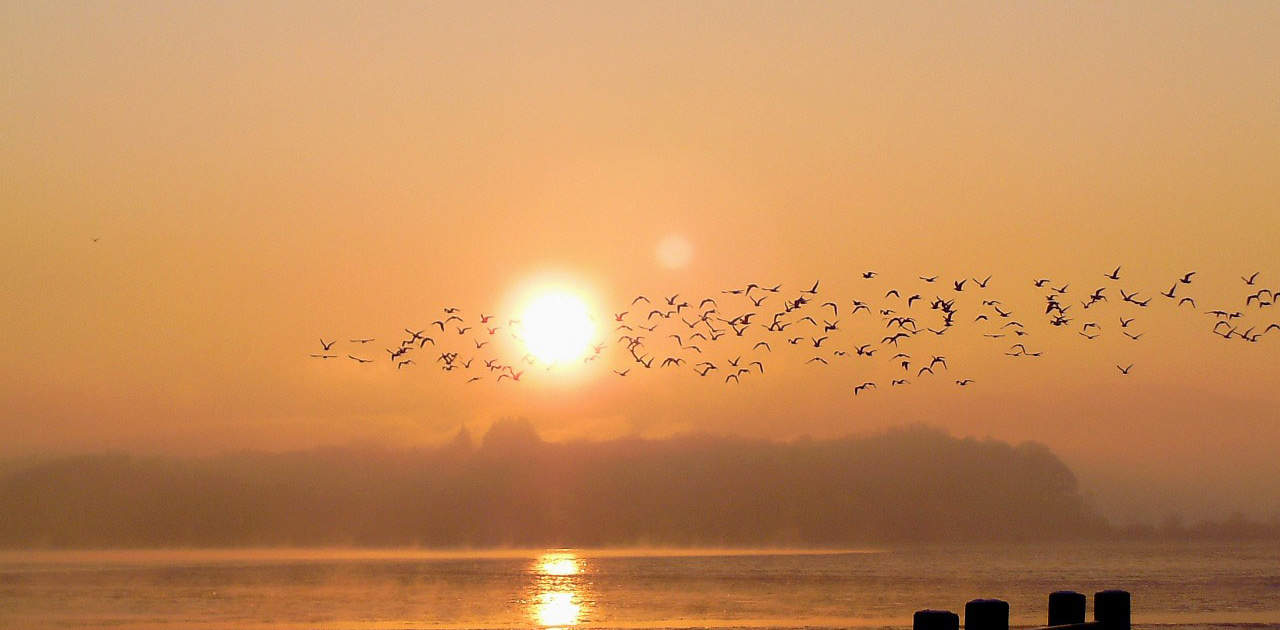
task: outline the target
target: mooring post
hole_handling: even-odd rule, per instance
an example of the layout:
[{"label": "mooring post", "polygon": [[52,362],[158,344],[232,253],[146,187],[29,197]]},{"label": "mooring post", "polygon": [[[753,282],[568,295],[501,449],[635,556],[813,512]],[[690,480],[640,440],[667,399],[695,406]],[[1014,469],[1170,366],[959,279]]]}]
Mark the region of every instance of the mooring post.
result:
[{"label": "mooring post", "polygon": [[1119,590],[1106,590],[1095,593],[1094,606],[1094,619],[1103,626],[1103,630],[1130,630],[1130,595],[1127,591]]},{"label": "mooring post", "polygon": [[1052,626],[1085,623],[1087,597],[1082,593],[1071,591],[1056,591],[1049,594],[1048,625]]},{"label": "mooring post", "polygon": [[913,630],[959,630],[959,617],[954,612],[943,610],[933,610],[927,609],[914,612],[913,620]]},{"label": "mooring post", "polygon": [[1007,602],[997,599],[976,599],[968,602],[965,607],[965,615],[964,622],[966,630],[1009,630],[1009,616],[1010,608]]}]

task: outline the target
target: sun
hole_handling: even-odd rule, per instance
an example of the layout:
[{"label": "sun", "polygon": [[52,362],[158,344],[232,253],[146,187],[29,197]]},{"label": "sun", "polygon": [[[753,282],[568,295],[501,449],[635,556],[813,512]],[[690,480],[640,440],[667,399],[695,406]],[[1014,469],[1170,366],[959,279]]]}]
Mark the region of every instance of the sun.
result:
[{"label": "sun", "polygon": [[540,362],[550,364],[579,360],[586,355],[596,337],[596,324],[586,303],[578,296],[569,292],[556,290],[539,294],[526,307],[521,317],[521,335],[527,350]]}]

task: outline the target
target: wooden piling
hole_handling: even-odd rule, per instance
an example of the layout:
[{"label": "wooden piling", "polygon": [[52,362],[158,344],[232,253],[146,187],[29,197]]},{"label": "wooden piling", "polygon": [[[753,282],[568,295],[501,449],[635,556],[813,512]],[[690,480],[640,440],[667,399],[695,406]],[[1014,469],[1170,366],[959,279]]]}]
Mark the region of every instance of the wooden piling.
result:
[{"label": "wooden piling", "polygon": [[1130,630],[1130,595],[1127,591],[1119,590],[1105,590],[1095,593],[1094,604],[1094,618],[1102,626],[1103,630]]},{"label": "wooden piling", "polygon": [[959,630],[959,617],[954,612],[943,610],[933,610],[927,609],[914,612],[913,620],[913,630]]},{"label": "wooden piling", "polygon": [[1073,591],[1056,591],[1049,594],[1048,626],[1052,626],[1085,623],[1087,598],[1084,594]]},{"label": "wooden piling", "polygon": [[1009,622],[1010,608],[1007,602],[997,599],[976,599],[966,603],[964,623],[966,630],[1009,630]]}]

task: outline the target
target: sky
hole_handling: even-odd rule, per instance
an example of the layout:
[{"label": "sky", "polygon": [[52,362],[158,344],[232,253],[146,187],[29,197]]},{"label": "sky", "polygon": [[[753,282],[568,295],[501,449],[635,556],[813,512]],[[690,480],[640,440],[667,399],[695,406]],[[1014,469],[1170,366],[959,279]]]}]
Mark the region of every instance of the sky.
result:
[{"label": "sky", "polygon": [[[1280,7],[1273,3],[375,3],[62,3],[0,2],[0,326],[0,457],[100,452],[199,454],[354,444],[423,446],[507,417],[528,418],[547,439],[604,439],[700,431],[784,440],[857,434],[922,422],[960,435],[1046,443],[1070,465],[1105,513],[1117,519],[1280,513],[1280,361],[1275,330],[1253,344],[1213,336],[1205,309],[1239,310],[1259,331],[1280,314],[1242,303],[1248,292],[1280,285]],[[760,329],[750,334],[778,345],[765,374],[746,375],[739,386],[678,369],[613,374],[632,364],[607,327],[636,295],[735,298],[719,292],[753,282],[784,287],[768,304],[791,298],[821,279],[820,302],[889,304],[888,290],[964,299],[955,334],[913,339],[915,360],[944,352],[951,364],[944,379],[893,389],[889,345],[871,362],[817,367]],[[548,286],[567,287],[588,304],[609,347],[600,362],[530,373],[521,383],[466,382],[426,359],[396,371],[381,349],[440,318],[446,305],[507,321]],[[1010,357],[972,321],[995,298],[1026,321],[1040,358]],[[1068,332],[1046,326],[1039,277],[1072,284],[1073,323]],[[1097,341],[1081,338],[1081,299],[1098,286],[1111,286]],[[881,336],[880,315],[844,312],[843,348]],[[1192,269],[1195,310],[1157,295]],[[355,337],[372,337],[369,366],[345,359]],[[989,276],[986,293],[948,291],[951,281]],[[319,339],[339,339],[340,360],[315,360]],[[1141,311],[1118,300],[1120,288],[1157,300]],[[1135,316],[1142,339],[1123,338],[1117,319]],[[852,386],[870,379],[879,389],[853,397]],[[728,345],[717,362],[752,348]],[[1119,264],[1122,281],[1103,278]]]}]

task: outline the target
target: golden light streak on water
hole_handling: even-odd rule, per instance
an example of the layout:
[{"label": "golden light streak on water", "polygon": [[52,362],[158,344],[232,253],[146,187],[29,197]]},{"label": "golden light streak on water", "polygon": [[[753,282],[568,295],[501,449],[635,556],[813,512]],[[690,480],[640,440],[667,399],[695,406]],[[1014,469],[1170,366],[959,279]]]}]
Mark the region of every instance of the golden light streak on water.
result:
[{"label": "golden light streak on water", "polygon": [[586,621],[591,605],[584,591],[583,561],[571,552],[557,551],[544,554],[535,561],[531,571],[534,575],[533,592],[529,599],[530,605],[529,615],[539,626],[547,628],[562,628],[576,626]]}]

